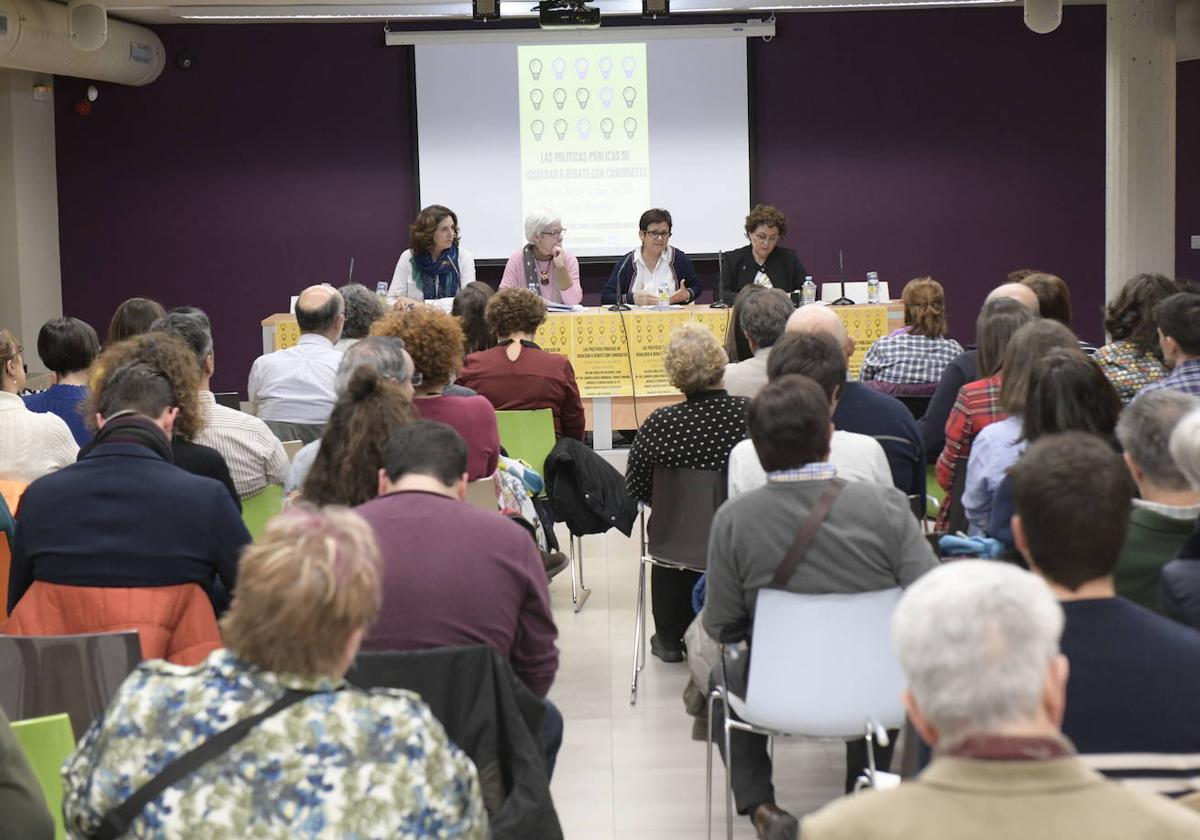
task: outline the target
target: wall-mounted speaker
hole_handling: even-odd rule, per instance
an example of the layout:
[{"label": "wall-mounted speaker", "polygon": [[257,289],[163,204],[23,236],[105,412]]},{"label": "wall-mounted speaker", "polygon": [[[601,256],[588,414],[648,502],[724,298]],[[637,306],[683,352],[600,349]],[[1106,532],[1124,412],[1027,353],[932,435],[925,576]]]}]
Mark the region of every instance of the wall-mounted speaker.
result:
[{"label": "wall-mounted speaker", "polygon": [[67,6],[68,18],[68,40],[75,49],[90,52],[100,49],[107,42],[108,28],[106,8],[95,0],[70,0]]},{"label": "wall-mounted speaker", "polygon": [[1024,0],[1024,21],[1027,27],[1035,33],[1046,34],[1055,30],[1061,24],[1062,16],[1062,0]]}]

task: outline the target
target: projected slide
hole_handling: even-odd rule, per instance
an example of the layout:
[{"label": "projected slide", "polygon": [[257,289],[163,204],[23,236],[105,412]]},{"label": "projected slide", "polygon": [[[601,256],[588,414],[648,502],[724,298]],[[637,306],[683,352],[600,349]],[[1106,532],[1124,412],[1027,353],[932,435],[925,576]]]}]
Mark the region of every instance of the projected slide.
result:
[{"label": "projected slide", "polygon": [[650,132],[645,43],[519,46],[517,53],[521,121],[522,216],[541,206],[558,208],[570,222],[570,240],[574,248],[623,248],[629,240],[629,225],[650,203]]}]

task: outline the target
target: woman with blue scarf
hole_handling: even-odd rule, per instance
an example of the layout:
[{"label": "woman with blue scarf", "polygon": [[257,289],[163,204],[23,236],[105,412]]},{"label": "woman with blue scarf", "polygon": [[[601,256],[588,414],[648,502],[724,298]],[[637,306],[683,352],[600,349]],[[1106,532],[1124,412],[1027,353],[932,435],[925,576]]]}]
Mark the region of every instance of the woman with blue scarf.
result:
[{"label": "woman with blue scarf", "polygon": [[440,205],[432,205],[423,209],[410,227],[410,247],[402,253],[396,266],[388,293],[390,298],[401,297],[419,301],[453,298],[462,287],[475,280],[475,268],[472,254],[460,246],[457,215],[448,208]]}]

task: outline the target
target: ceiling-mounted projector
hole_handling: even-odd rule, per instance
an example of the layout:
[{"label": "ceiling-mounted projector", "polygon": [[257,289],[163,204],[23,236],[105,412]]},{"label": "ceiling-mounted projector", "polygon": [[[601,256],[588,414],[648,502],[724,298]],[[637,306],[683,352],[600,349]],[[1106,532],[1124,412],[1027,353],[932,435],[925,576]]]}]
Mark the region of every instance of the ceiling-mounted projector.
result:
[{"label": "ceiling-mounted projector", "polygon": [[539,14],[539,26],[544,29],[597,29],[601,26],[600,12],[598,8],[589,5],[583,0],[544,0],[535,7]]}]

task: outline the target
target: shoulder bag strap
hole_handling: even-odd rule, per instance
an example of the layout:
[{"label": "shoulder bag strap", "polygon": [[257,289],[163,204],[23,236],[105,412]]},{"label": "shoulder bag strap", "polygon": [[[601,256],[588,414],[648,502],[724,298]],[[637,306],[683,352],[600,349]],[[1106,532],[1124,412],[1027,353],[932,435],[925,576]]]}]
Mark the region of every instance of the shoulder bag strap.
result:
[{"label": "shoulder bag strap", "polygon": [[125,834],[134,820],[141,814],[145,807],[165,790],[224,753],[249,734],[250,730],[266,719],[317,693],[289,690],[264,711],[241,720],[202,743],[166,766],[153,778],[137,790],[126,800],[106,813],[99,827],[91,836],[92,840],[115,840]]},{"label": "shoulder bag strap", "polygon": [[834,502],[846,484],[843,479],[833,478],[829,482],[810,512],[806,520],[800,529],[788,553],[778,568],[771,583],[771,588],[781,589],[785,587],[795,572],[803,556],[830,510]]}]

